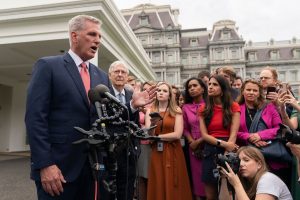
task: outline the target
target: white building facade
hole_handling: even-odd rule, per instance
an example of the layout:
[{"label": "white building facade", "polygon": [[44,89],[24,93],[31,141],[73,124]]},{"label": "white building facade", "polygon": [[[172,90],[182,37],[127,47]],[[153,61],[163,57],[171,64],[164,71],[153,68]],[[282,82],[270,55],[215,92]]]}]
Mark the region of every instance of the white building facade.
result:
[{"label": "white building facade", "polygon": [[142,46],[137,39],[113,1],[109,0],[71,0],[49,1],[45,0],[33,1],[23,1],[11,0],[14,2],[10,8],[0,7],[0,117],[0,152],[22,151],[29,150],[26,134],[24,119],[27,86],[30,79],[32,68],[34,63],[39,57],[56,55],[65,53],[69,50],[68,31],[68,20],[77,15],[82,14],[86,14],[94,16],[100,19],[103,24],[101,28],[102,37],[101,46],[97,56],[91,62],[106,70],[113,61],[117,60],[121,60],[127,63],[130,69],[130,73],[136,76],[141,80],[148,80],[155,79],[155,74],[151,68],[149,58]]},{"label": "white building facade", "polygon": [[208,30],[204,28],[189,29],[183,30],[177,20],[179,13],[179,9],[172,9],[170,5],[164,5],[158,6],[150,4],[142,4],[130,9],[125,9],[121,11],[127,22],[134,32],[148,54],[152,62],[152,66],[159,80],[168,82],[181,87],[188,78],[197,76],[200,71],[204,70],[213,71],[217,68],[228,65],[233,66],[238,74],[243,78],[257,78],[262,68],[266,66],[273,66],[279,73],[279,79],[284,82],[289,82],[296,96],[299,96],[300,76],[300,40],[295,38],[287,41],[277,41],[271,40],[267,42],[259,43],[250,42],[246,43],[238,33],[238,29],[234,21],[230,20],[222,20],[213,24],[212,30]]}]

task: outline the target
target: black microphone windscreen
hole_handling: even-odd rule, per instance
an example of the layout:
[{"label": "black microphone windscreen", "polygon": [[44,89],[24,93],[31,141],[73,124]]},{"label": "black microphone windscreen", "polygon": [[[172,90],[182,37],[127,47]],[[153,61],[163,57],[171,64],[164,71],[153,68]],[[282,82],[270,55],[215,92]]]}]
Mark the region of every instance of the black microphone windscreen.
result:
[{"label": "black microphone windscreen", "polygon": [[90,102],[95,103],[96,101],[100,102],[101,100],[101,98],[99,92],[94,89],[90,89],[88,92],[88,97],[90,101]]},{"label": "black microphone windscreen", "polygon": [[101,97],[105,96],[105,93],[108,92],[109,93],[110,92],[108,87],[102,84],[100,84],[95,87],[95,91],[96,91],[101,95],[99,96],[103,96]]}]

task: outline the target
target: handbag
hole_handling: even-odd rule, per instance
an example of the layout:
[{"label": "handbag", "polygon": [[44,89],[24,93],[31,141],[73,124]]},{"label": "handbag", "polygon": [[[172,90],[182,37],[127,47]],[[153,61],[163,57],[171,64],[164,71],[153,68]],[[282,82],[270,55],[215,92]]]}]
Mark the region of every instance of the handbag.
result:
[{"label": "handbag", "polygon": [[285,144],[281,139],[278,138],[268,141],[268,145],[263,147],[258,147],[263,155],[264,155],[265,159],[274,161],[279,162],[285,162],[283,163],[290,162],[288,163],[292,162],[292,155],[290,151],[287,148]]},{"label": "handbag", "polygon": [[[274,139],[267,141],[268,145],[263,147],[258,147],[252,144],[250,145],[259,149],[264,156],[266,160],[269,160],[278,162],[282,162],[286,163],[287,162],[292,162],[292,155],[290,151],[286,146],[286,142],[279,138],[281,134],[277,131],[277,135]],[[265,107],[265,104],[262,108],[257,111],[251,124],[251,126],[249,130],[250,133],[254,133],[267,128],[266,124],[265,124],[261,118],[261,116],[262,112]]]}]

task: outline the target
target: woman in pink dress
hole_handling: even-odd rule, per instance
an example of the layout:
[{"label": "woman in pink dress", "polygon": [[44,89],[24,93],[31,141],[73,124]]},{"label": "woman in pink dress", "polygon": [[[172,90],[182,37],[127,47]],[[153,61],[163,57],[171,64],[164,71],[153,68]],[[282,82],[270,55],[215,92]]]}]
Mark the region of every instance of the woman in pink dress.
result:
[{"label": "woman in pink dress", "polygon": [[202,149],[203,140],[201,136],[199,125],[199,118],[197,114],[197,111],[200,105],[205,102],[207,95],[207,87],[201,79],[195,78],[190,78],[185,85],[186,94],[185,95],[185,103],[182,109],[183,110],[184,128],[184,136],[185,136],[189,146],[189,150],[190,166],[192,175],[193,191],[194,199],[199,200],[205,196],[205,191],[203,182],[201,181],[202,173],[202,162],[200,153]]}]

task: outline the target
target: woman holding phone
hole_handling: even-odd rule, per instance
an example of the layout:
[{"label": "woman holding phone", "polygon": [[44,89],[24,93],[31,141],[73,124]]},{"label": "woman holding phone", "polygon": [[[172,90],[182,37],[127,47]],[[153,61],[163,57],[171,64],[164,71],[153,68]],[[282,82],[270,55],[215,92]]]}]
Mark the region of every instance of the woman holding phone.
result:
[{"label": "woman holding phone", "polygon": [[[253,145],[259,148],[269,145],[268,142],[276,137],[279,126],[282,121],[280,116],[277,110],[275,105],[271,102],[266,101],[263,94],[263,89],[261,85],[256,80],[250,79],[244,82],[241,89],[241,94],[238,99],[238,103],[240,104],[241,112],[240,125],[239,130],[237,135],[239,143],[243,145]],[[290,181],[290,175],[287,169],[288,165],[285,163],[280,163],[271,159],[267,160],[271,171],[277,175],[289,185]]]},{"label": "woman holding phone", "polygon": [[217,189],[218,185],[217,178],[213,174],[213,170],[217,168],[215,161],[216,154],[223,154],[226,152],[236,151],[239,147],[235,144],[240,120],[240,108],[238,104],[231,99],[230,92],[230,87],[228,82],[222,75],[214,75],[210,77],[208,85],[208,100],[205,105],[201,105],[199,110],[200,114],[199,120],[200,124],[200,131],[205,142],[204,146],[202,168],[203,166],[202,175],[202,180],[205,186],[205,191],[207,200],[213,200],[217,199]]},{"label": "woman holding phone", "polygon": [[[148,179],[147,200],[181,200],[183,199],[192,200],[192,196],[183,152],[180,141],[183,131],[183,118],[181,109],[176,105],[175,100],[172,96],[172,90],[169,84],[161,81],[157,86],[157,97],[152,106],[151,109],[147,110],[145,118],[146,128],[157,124],[157,127],[150,133],[157,136],[161,139],[152,143],[152,147]],[[152,118],[149,114],[156,111],[159,116],[155,116],[156,114],[151,114]]]}]

